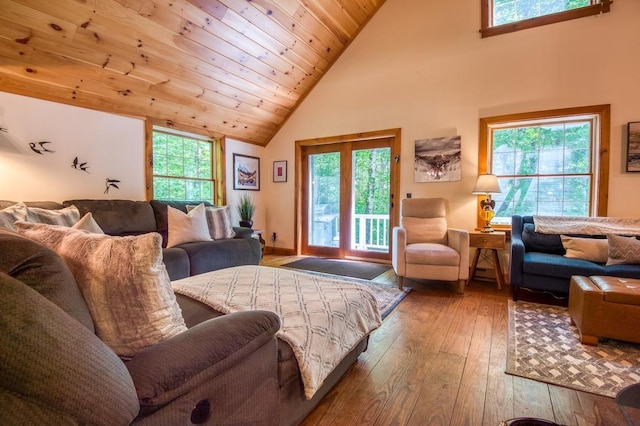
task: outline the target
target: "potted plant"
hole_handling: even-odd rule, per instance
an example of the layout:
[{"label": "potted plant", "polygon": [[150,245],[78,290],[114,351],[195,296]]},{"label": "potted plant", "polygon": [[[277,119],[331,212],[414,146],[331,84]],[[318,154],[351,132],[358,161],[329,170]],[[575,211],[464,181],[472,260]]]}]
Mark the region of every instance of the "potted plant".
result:
[{"label": "potted plant", "polygon": [[244,227],[251,228],[253,224],[252,218],[255,212],[256,208],[255,204],[253,202],[252,197],[248,193],[244,193],[240,198],[237,208],[240,216],[239,226]]}]

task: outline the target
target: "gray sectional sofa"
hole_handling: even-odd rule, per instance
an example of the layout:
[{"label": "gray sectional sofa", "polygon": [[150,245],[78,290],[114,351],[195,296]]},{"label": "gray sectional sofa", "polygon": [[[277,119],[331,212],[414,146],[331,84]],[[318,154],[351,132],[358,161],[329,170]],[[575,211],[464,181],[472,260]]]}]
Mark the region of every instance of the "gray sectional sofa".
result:
[{"label": "gray sectional sofa", "polygon": [[[537,291],[544,291],[567,297],[571,276],[575,275],[592,276],[599,275],[629,278],[640,278],[640,264],[624,264],[608,265],[577,258],[568,258],[564,256],[565,250],[559,234],[543,234],[535,231],[535,226],[533,216],[513,215],[512,219],[511,240],[510,275],[510,283],[513,289],[513,301],[517,300],[520,288],[525,288]],[[595,236],[587,235],[572,235],[585,238],[606,238],[606,235]]]},{"label": "gray sectional sofa", "polygon": [[259,264],[263,251],[258,240],[251,237],[252,232],[249,228],[234,227],[236,238],[220,240],[185,243],[175,247],[166,248],[168,230],[167,205],[186,212],[188,204],[195,204],[191,202],[161,201],[157,200],[145,201],[76,199],[62,202],[63,207],[74,205],[79,209],[81,217],[90,211],[96,221],[106,234],[118,236],[127,235],[138,235],[149,232],[157,232],[162,234],[164,262],[171,279],[174,280],[223,268],[248,264]]},{"label": "gray sectional sofa", "polygon": [[163,425],[194,424],[279,424],[276,336],[281,323],[275,313],[262,311],[240,312],[192,326],[182,333],[147,348],[126,363],[96,336],[93,319],[73,275],[62,258],[53,251],[27,238],[0,227],[0,425],[64,424],[119,425],[131,424]]},{"label": "gray sectional sofa", "polygon": [[[228,267],[251,264],[259,264],[262,254],[262,249],[259,241],[252,237],[252,229],[235,227],[236,237],[231,239],[185,243],[175,247],[166,248],[168,231],[167,206],[171,206],[186,213],[188,205],[195,202],[165,201],[156,200],[146,201],[118,200],[77,199],[64,201],[60,203],[48,201],[38,202],[25,202],[28,206],[50,209],[59,209],[73,205],[79,209],[81,217],[90,212],[105,234],[116,236],[139,235],[150,232],[159,232],[163,239],[163,259],[171,280],[175,280],[198,274]],[[16,203],[14,201],[0,201],[0,210]]]},{"label": "gray sectional sofa", "polygon": [[[291,346],[275,335],[280,327],[280,317],[269,311],[247,311],[225,315],[194,299],[180,294],[175,296],[188,330],[150,347],[128,360],[121,359],[96,335],[92,318],[72,273],[57,253],[21,235],[0,227],[0,424],[136,424],[159,425],[197,424],[218,425],[295,425],[300,423],[341,378],[367,347],[368,335],[362,338],[328,376],[311,399],[306,399],[300,370]],[[259,262],[261,254],[259,241],[247,235],[247,231],[236,227],[237,238],[220,241],[188,243],[163,250],[163,258],[172,280],[216,269]],[[68,200],[63,203],[31,202],[29,206],[53,209],[74,204],[82,214],[90,211],[105,233],[118,236],[159,232],[166,239],[166,203],[119,200]],[[185,203],[170,203],[184,211]],[[0,209],[12,204],[0,202]]]}]

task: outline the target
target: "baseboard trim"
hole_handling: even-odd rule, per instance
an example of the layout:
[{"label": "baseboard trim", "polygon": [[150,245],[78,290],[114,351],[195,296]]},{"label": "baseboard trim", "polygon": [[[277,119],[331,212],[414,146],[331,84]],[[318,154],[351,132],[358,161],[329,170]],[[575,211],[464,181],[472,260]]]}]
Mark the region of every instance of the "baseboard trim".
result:
[{"label": "baseboard trim", "polygon": [[293,249],[288,248],[272,247],[266,246],[264,252],[266,254],[283,255],[292,256],[296,255],[295,250]]}]

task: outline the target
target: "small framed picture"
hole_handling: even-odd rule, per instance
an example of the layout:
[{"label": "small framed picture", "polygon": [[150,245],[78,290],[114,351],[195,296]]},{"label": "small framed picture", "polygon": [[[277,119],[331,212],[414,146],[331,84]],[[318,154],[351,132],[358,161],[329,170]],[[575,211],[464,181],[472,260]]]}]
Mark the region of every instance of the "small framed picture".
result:
[{"label": "small framed picture", "polygon": [[287,161],[274,161],[273,166],[273,182],[287,182]]},{"label": "small framed picture", "polygon": [[234,188],[236,190],[260,190],[260,158],[249,156],[233,153],[233,166]]},{"label": "small framed picture", "polygon": [[638,122],[629,122],[627,126],[627,151],[626,172],[640,172],[640,121]]}]

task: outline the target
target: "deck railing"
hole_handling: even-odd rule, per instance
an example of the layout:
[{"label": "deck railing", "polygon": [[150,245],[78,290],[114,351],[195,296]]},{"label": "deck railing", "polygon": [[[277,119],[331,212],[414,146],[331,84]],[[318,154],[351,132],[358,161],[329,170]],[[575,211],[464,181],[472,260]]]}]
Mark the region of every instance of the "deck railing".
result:
[{"label": "deck railing", "polygon": [[356,214],[354,217],[355,225],[351,230],[351,238],[353,249],[357,250],[380,251],[388,252],[389,248],[389,225],[390,223],[388,215],[368,214]]}]

